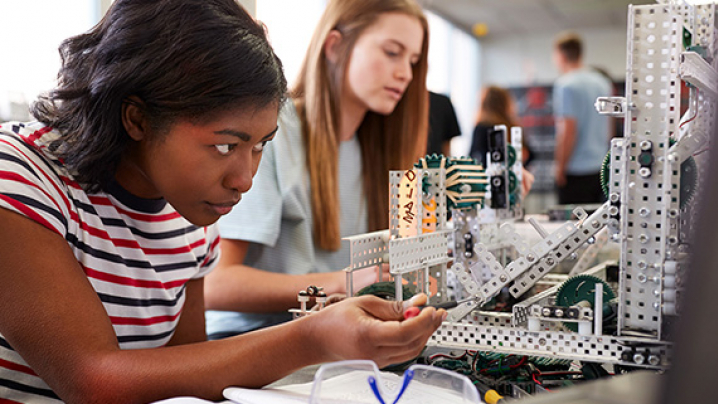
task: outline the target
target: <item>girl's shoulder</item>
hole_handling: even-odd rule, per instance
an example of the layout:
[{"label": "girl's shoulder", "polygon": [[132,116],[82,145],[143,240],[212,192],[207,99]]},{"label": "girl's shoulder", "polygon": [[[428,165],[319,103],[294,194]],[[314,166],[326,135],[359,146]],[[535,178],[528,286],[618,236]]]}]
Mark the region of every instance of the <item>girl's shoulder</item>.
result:
[{"label": "girl's shoulder", "polygon": [[304,143],[302,133],[302,124],[295,105],[293,99],[287,99],[280,110],[278,118],[278,131],[272,143],[278,146],[277,149],[304,150]]}]

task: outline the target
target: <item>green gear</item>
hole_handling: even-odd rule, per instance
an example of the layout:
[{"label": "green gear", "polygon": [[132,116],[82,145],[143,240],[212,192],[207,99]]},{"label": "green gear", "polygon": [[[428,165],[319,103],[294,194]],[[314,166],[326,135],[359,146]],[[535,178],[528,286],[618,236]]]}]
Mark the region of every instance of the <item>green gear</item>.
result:
[{"label": "green gear", "polygon": [[[609,302],[615,298],[615,294],[611,288],[606,282],[599,278],[591,275],[585,275],[581,274],[572,277],[565,281],[558,289],[555,305],[568,308],[577,304],[583,301],[587,301],[593,307],[595,300],[595,285],[599,283],[603,284],[603,308],[604,318],[612,313]],[[565,327],[575,332],[578,332],[578,324],[574,322],[563,322]]]},{"label": "green gear", "polygon": [[604,195],[607,199],[609,196],[609,190],[610,172],[611,154],[610,150],[605,156],[602,162],[600,174],[601,187]]},{"label": "green gear", "polygon": [[[681,164],[681,175],[679,189],[679,205],[681,209],[685,208],[695,194],[698,180],[697,173],[697,166],[694,158],[690,157]],[[609,151],[603,160],[600,173],[601,188],[605,197],[609,197],[610,166],[611,162],[611,152]],[[677,142],[671,138],[668,145],[671,146]]]},{"label": "green gear", "polygon": [[[440,154],[427,155],[414,164],[414,168],[422,169],[426,164],[426,168],[443,168],[447,169],[455,165],[478,165],[477,161],[470,157],[445,157]],[[475,203],[463,203],[455,204],[452,200],[447,197],[446,202],[447,209],[462,209],[474,207]],[[428,177],[422,178],[422,193],[429,193],[431,183]],[[468,184],[471,188],[471,192],[482,192],[486,190],[486,185],[482,184]],[[448,191],[461,192],[461,188],[464,184],[460,183],[447,188]],[[443,158],[443,167],[442,165]]]},{"label": "green gear", "polygon": [[697,165],[693,157],[690,157],[681,164],[681,174],[679,188],[679,205],[682,210],[692,199],[697,188],[698,180],[698,170]]},{"label": "green gear", "polygon": [[516,150],[513,146],[509,145],[508,144],[507,150],[508,158],[508,162],[507,167],[512,167],[516,162],[517,154]]},{"label": "green gear", "polygon": [[[379,297],[388,300],[394,300],[396,296],[395,285],[393,281],[383,281],[385,282],[380,282],[369,285],[359,290],[356,294],[356,296],[371,295]],[[408,300],[416,293],[407,285],[402,285],[402,300]]]},{"label": "green gear", "polygon": [[512,171],[508,171],[509,185],[509,194],[515,194],[517,187],[518,182],[517,177]]},{"label": "green gear", "polygon": [[414,167],[419,169],[424,168],[423,162],[427,163],[426,164],[426,168],[441,168],[442,164],[442,157],[444,160],[444,167],[447,168],[452,164],[449,158],[445,158],[442,154],[438,154],[434,153],[435,154],[427,155],[422,158],[416,163],[415,162]]}]

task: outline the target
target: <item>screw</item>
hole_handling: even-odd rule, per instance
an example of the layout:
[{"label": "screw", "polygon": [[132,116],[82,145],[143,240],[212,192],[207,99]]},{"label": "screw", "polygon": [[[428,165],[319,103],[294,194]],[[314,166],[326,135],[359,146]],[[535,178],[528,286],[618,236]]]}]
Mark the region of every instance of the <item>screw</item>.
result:
[{"label": "screw", "polygon": [[641,234],[639,237],[639,241],[644,244],[648,242],[649,241],[649,237],[645,234]]},{"label": "screw", "polygon": [[650,210],[648,208],[644,207],[643,207],[639,209],[639,215],[642,217],[646,217],[650,214]]},{"label": "screw", "polygon": [[564,311],[562,309],[558,308],[555,311],[555,316],[558,317],[563,317],[564,315]]},{"label": "screw", "polygon": [[652,148],[652,144],[651,142],[647,140],[642,140],[639,145],[641,150],[646,151],[650,150]]},{"label": "screw", "polygon": [[615,193],[612,193],[609,197],[610,201],[614,203],[618,202],[620,199],[620,198],[619,194]]},{"label": "screw", "polygon": [[541,313],[544,317],[547,317],[551,316],[551,309],[547,307],[543,307],[545,308],[542,308]]},{"label": "screw", "polygon": [[645,274],[641,273],[640,272],[637,276],[637,278],[638,282],[643,283],[645,283],[647,280],[647,276]]},{"label": "screw", "polygon": [[650,177],[651,173],[651,171],[650,169],[646,167],[643,167],[639,169],[639,175],[644,178]]},{"label": "screw", "polygon": [[526,257],[529,262],[534,262],[536,258],[532,253],[529,253]]}]

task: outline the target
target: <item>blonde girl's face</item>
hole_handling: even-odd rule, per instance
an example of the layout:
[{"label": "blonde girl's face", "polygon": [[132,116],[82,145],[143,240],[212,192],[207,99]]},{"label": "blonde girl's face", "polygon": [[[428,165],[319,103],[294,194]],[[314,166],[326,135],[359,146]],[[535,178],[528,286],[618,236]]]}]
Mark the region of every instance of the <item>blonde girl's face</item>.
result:
[{"label": "blonde girl's face", "polygon": [[367,28],[358,38],[352,50],[347,70],[343,101],[353,104],[357,107],[385,115],[391,114],[413,78],[413,67],[421,58],[424,30],[419,20],[415,17],[400,13],[386,13],[379,16],[376,22]]}]

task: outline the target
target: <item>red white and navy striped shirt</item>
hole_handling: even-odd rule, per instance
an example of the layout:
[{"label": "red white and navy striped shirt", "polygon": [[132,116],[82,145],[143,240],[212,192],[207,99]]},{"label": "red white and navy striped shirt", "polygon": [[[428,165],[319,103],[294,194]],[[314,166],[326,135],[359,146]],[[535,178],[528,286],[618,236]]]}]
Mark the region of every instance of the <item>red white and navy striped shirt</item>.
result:
[{"label": "red white and navy striped shirt", "polygon": [[[164,199],[150,200],[137,198],[115,184],[108,185],[105,191],[89,194],[85,192],[59,160],[55,158],[45,145],[59,134],[40,123],[7,123],[0,126],[0,207],[23,215],[65,238],[108,314],[122,350],[164,346],[173,335],[185,300],[185,285],[189,280],[203,277],[212,269],[218,257],[219,236],[215,226],[203,227],[194,226],[182,217]],[[0,334],[0,403],[58,403],[59,399]]]}]

